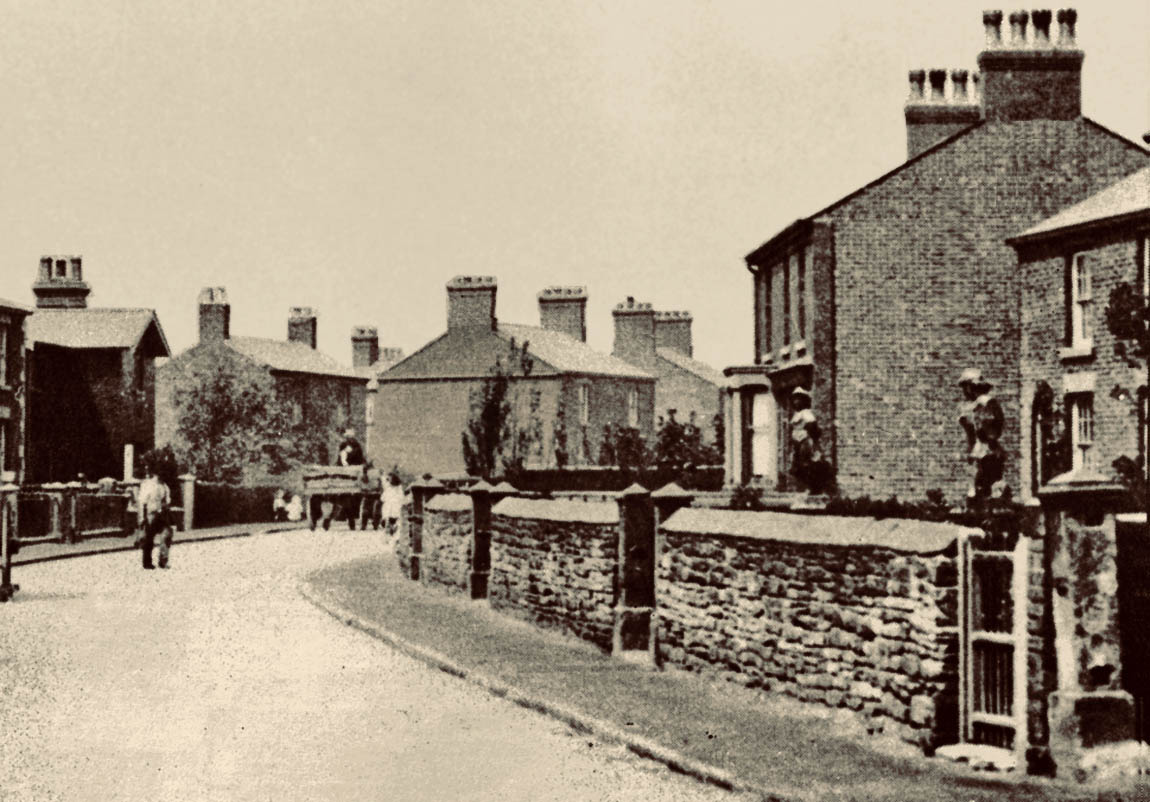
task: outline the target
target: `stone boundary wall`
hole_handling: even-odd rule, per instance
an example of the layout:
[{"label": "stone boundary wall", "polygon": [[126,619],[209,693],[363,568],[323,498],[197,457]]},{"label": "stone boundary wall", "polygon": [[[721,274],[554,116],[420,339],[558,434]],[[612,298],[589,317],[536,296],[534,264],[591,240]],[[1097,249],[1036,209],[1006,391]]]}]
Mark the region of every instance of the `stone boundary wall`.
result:
[{"label": "stone boundary wall", "polygon": [[509,497],[493,506],[491,524],[491,571],[489,583],[489,603],[492,608],[545,626],[568,632],[608,650],[611,646],[614,616],[619,519],[617,503],[556,500],[537,500]]},{"label": "stone boundary wall", "polygon": [[661,526],[661,555],[657,566],[658,652],[662,662],[698,672],[713,672],[748,686],[788,694],[801,700],[854,710],[873,728],[890,730],[907,740],[927,747],[956,740],[958,664],[956,539],[965,530],[949,524],[690,508],[677,511]]},{"label": "stone boundary wall", "polygon": [[471,544],[473,513],[471,496],[466,494],[451,493],[435,496],[426,503],[422,531],[422,550],[420,579],[423,583],[435,585],[459,592],[467,592],[471,558]]}]

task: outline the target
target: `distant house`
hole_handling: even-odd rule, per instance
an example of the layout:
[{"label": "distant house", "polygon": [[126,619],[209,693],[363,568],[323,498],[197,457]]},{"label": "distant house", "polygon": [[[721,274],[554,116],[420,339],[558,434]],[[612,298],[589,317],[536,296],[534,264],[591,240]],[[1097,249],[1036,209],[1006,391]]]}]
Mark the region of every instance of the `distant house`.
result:
[{"label": "distant house", "polygon": [[23,481],[25,472],[26,386],[26,365],[25,354],[26,320],[32,310],[10,301],[0,299],[0,471],[14,473],[16,480]]},{"label": "distant house", "polygon": [[657,378],[655,390],[655,419],[668,419],[673,413],[679,423],[686,424],[693,422],[699,429],[704,443],[713,443],[715,434],[714,418],[720,413],[722,394],[726,385],[726,379],[719,370],[693,358],[692,316],[686,311],[656,311],[647,303],[636,304],[631,297],[624,304],[619,304],[613,312],[615,327],[614,355],[649,372]]},{"label": "distant house", "polygon": [[[343,430],[353,428],[362,441],[365,431],[365,390],[368,379],[355,369],[344,365],[317,349],[317,316],[310,307],[294,307],[289,312],[286,340],[252,337],[232,337],[230,331],[230,306],[224,287],[204,288],[199,297],[199,342],[158,368],[156,438],[157,443],[177,443],[179,422],[176,418],[176,395],[194,382],[205,366],[227,361],[239,371],[259,371],[273,376],[278,401],[286,405],[294,444],[302,447],[304,461],[328,464],[332,461]],[[254,468],[245,478],[251,482],[261,482],[269,478]]]},{"label": "distant house", "polygon": [[1017,492],[1022,484],[1019,395],[1020,281],[1017,257],[1005,240],[1150,164],[1150,152],[1082,115],[1082,52],[1075,43],[1073,11],[1062,11],[1058,41],[1051,40],[1049,11],[1034,15],[1034,34],[1027,39],[1026,12],[1013,14],[1011,42],[1003,42],[1001,11],[984,14],[988,46],[978,57],[982,80],[972,82],[965,70],[912,71],[906,108],[907,160],[884,175],[781,230],[745,257],[755,309],[754,364],[727,367],[732,394],[726,426],[728,484],[785,485],[792,470],[795,446],[789,434],[795,388],[807,390],[823,435],[821,445],[844,495],[922,499],[935,488],[954,502],[965,497],[969,483],[957,410],[961,397],[957,382],[964,369],[977,368],[992,385],[1005,413],[1006,482]]},{"label": "distant house", "polygon": [[27,319],[28,375],[28,427],[26,435],[26,479],[32,483],[75,480],[80,473],[90,478],[133,476],[137,457],[154,446],[155,386],[154,359],[169,356],[168,344],[154,310],[143,308],[87,308],[90,287],[82,277],[82,258],[44,256],[33,288],[37,310]]},{"label": "distant house", "polygon": [[1118,478],[1112,463],[1125,456],[1145,471],[1148,440],[1148,409],[1145,368],[1134,368],[1115,354],[1115,340],[1105,323],[1105,311],[1112,289],[1126,282],[1146,296],[1150,287],[1150,166],[1043,221],[1008,240],[1018,252],[1018,268],[1021,284],[1021,358],[1022,456],[1026,486],[1032,494],[1059,474],[1071,473],[1077,480]]},{"label": "distant house", "polygon": [[615,356],[597,352],[585,344],[586,291],[580,287],[548,288],[539,294],[541,327],[502,323],[495,318],[497,283],[492,277],[459,276],[447,283],[447,329],[445,333],[379,375],[373,425],[368,442],[368,454],[378,465],[398,466],[413,473],[454,473],[463,472],[462,435],[468,423],[471,390],[477,389],[499,359],[517,375],[513,378],[515,415],[521,429],[531,431],[524,460],[528,465],[544,466],[596,464],[606,426],[635,429],[647,439],[653,435],[655,376]]}]

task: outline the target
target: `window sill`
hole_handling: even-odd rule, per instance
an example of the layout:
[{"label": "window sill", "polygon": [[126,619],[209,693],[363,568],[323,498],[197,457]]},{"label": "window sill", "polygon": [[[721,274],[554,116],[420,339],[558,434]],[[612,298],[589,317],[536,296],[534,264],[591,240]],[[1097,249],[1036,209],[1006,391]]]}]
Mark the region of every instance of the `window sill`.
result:
[{"label": "window sill", "polygon": [[1059,349],[1059,360],[1064,361],[1092,359],[1094,355],[1093,343],[1089,340],[1082,343],[1067,347],[1063,347]]}]

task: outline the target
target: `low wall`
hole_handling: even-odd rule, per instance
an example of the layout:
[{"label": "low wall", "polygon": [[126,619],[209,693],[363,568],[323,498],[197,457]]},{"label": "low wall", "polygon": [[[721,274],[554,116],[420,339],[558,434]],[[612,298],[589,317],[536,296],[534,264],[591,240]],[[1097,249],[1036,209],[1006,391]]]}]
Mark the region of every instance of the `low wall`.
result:
[{"label": "low wall", "polygon": [[695,671],[717,673],[751,687],[785,693],[805,701],[855,710],[872,726],[886,728],[915,743],[934,744],[955,740],[957,729],[957,578],[953,544],[963,529],[949,524],[690,508],[677,511],[660,527],[663,546],[657,570],[658,652],[664,662]]},{"label": "low wall", "polygon": [[505,498],[493,507],[491,524],[491,571],[489,583],[489,601],[492,608],[553,628],[561,629],[609,650],[613,631],[619,521],[618,506],[615,502],[596,502]]},{"label": "low wall", "polygon": [[454,591],[467,591],[471,556],[472,514],[472,500],[469,495],[452,493],[436,496],[426,504],[422,528],[422,550],[420,578],[424,583],[441,586]]}]

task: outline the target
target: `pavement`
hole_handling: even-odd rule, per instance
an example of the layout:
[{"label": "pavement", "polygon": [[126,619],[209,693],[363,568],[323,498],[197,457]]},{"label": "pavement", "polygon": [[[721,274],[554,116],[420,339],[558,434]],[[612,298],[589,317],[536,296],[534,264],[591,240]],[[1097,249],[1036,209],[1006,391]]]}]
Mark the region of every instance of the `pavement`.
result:
[{"label": "pavement", "polygon": [[518,705],[544,713],[572,727],[710,784],[758,799],[807,801],[816,800],[943,800],[953,802],[980,800],[1150,800],[1150,786],[1133,778],[1112,778],[1091,784],[1012,773],[989,773],[936,757],[886,735],[867,733],[850,712],[809,705],[716,679],[671,669],[656,670],[612,657],[586,643],[492,611],[486,603],[411,581],[400,573],[393,553],[321,569],[300,584],[303,595],[339,620],[449,674],[465,680]]},{"label": "pavement", "polygon": [[[16,566],[109,553],[134,550],[135,533],[119,537],[101,537],[85,538],[75,543],[48,542],[22,546],[13,556],[12,565]],[[306,522],[279,523],[261,522],[196,529],[189,531],[177,530],[173,537],[173,546],[177,545],[250,536],[257,533],[269,533],[293,531],[307,528]]]},{"label": "pavement", "polygon": [[508,802],[587,800],[622,802],[725,802],[732,794],[677,773],[466,684],[334,620],[301,597],[297,589],[300,575],[374,556],[393,561],[390,541],[379,532],[293,531],[177,544],[169,571],[142,571],[137,554],[119,551],[21,565],[17,574],[23,589],[0,608],[0,801],[119,800],[198,802],[301,802],[362,800]]}]

